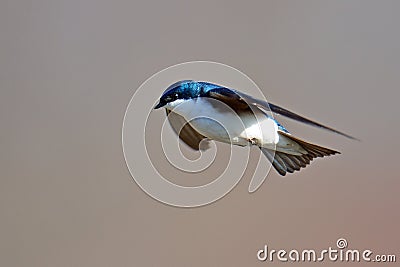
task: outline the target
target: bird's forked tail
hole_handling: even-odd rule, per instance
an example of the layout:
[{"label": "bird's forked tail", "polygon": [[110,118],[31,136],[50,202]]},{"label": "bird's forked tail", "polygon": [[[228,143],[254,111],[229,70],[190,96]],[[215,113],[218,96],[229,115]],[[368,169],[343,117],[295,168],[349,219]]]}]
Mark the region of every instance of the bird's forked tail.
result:
[{"label": "bird's forked tail", "polygon": [[279,135],[281,135],[293,142],[299,145],[303,149],[301,153],[297,153],[298,155],[278,149],[274,150],[259,147],[263,153],[273,165],[280,175],[285,176],[287,172],[292,173],[306,167],[314,158],[323,157],[332,155],[336,154],[340,154],[340,152],[334,150],[310,143],[295,137],[290,134],[283,132],[279,132]]}]

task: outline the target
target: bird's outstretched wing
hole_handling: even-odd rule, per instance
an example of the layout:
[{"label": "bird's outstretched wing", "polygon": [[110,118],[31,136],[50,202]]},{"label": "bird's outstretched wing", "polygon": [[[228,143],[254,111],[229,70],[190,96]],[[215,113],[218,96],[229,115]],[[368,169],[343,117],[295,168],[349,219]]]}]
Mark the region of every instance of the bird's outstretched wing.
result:
[{"label": "bird's outstretched wing", "polygon": [[286,109],[271,103],[269,103],[269,106],[272,112],[276,113],[294,120],[316,127],[324,129],[343,136],[349,138],[349,139],[358,140],[358,139],[354,137],[342,132],[327,126],[321,124],[299,115]]},{"label": "bird's outstretched wing", "polygon": [[206,137],[197,132],[182,116],[172,111],[166,110],[166,114],[168,118],[170,124],[175,133],[179,136],[182,141],[190,147],[195,150],[205,150],[209,148],[208,141],[200,142],[204,139],[206,139]]},{"label": "bird's outstretched wing", "polygon": [[311,120],[295,113],[286,109],[276,105],[253,97],[241,92],[227,88],[221,87],[222,88],[211,89],[207,94],[207,96],[221,101],[228,105],[236,111],[241,110],[247,109],[251,106],[255,107],[265,112],[271,111],[272,112],[287,117],[296,121],[327,130],[354,140],[358,140],[358,139],[349,135],[332,128]]}]

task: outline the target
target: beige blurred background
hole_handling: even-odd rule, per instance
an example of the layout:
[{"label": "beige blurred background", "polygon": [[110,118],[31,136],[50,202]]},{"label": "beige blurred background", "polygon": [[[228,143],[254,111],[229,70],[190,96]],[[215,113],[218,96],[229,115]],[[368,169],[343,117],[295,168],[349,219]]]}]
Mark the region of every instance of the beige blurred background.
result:
[{"label": "beige blurred background", "polygon": [[[326,249],[342,236],[348,240],[350,248],[370,249],[377,253],[396,254],[399,262],[399,166],[400,130],[398,105],[400,77],[399,1],[283,1],[233,2],[197,1],[190,4],[183,1],[148,2],[122,1],[4,1],[0,2],[0,100],[1,145],[0,164],[0,266],[252,266],[273,264],[257,262],[256,252],[266,244],[275,249]],[[212,60],[230,65],[244,72],[257,83],[269,100],[358,137],[363,142],[356,142],[316,129],[290,122],[285,124],[291,131],[304,138],[340,150],[342,155],[320,160],[299,173],[282,178],[272,171],[261,188],[253,195],[247,192],[250,177],[245,177],[233,191],[220,201],[206,207],[191,209],[174,208],[160,203],[147,196],[132,180],[124,162],[121,143],[122,120],[128,102],[139,85],[157,71],[174,64],[192,60]],[[332,267],[343,264],[326,262]]]}]

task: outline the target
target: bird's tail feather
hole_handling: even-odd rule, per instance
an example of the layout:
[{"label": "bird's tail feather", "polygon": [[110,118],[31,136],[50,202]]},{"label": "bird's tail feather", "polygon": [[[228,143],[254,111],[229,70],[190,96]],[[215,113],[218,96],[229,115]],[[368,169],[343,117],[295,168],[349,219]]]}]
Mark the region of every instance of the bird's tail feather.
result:
[{"label": "bird's tail feather", "polygon": [[336,154],[340,154],[340,152],[327,148],[320,146],[304,141],[289,134],[284,133],[284,135],[299,144],[307,153],[300,155],[294,155],[286,153],[265,148],[260,148],[263,153],[272,164],[277,171],[280,175],[285,176],[287,172],[292,173],[306,167],[314,158],[328,156]]}]

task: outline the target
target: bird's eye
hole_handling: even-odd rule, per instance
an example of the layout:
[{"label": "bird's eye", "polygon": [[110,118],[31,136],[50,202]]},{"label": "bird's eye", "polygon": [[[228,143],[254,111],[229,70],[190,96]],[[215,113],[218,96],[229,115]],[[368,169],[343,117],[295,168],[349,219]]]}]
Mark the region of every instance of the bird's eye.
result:
[{"label": "bird's eye", "polygon": [[179,95],[178,94],[177,92],[175,95],[175,96],[177,99]]}]

